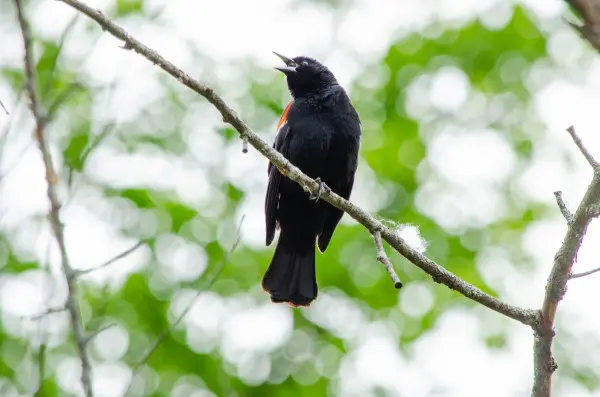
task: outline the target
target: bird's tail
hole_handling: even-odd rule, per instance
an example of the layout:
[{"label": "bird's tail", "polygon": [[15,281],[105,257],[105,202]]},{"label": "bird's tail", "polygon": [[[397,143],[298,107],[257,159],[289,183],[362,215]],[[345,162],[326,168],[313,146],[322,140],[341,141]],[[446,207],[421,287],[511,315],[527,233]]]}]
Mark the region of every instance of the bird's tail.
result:
[{"label": "bird's tail", "polygon": [[315,237],[301,238],[282,229],[274,255],[262,281],[263,289],[270,293],[272,302],[287,302],[292,306],[308,306],[317,296],[318,291],[315,272]]}]

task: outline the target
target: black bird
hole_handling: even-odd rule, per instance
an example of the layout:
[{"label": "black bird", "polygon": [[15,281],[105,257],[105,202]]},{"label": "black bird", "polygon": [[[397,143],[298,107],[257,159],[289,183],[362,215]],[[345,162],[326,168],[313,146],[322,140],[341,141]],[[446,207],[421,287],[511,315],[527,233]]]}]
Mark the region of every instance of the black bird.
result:
[{"label": "black bird", "polygon": [[[323,183],[339,195],[348,199],[352,189],[357,165],[361,134],[361,126],[359,117],[348,96],[329,69],[314,59],[302,56],[291,59],[275,53],[287,66],[277,68],[286,75],[288,87],[293,99],[286,107],[279,122],[274,147],[307,175]],[[280,235],[274,255],[262,281],[263,288],[270,293],[272,302],[287,302],[291,306],[308,306],[317,296],[318,289],[315,272],[315,245],[317,241],[320,252],[325,251],[344,212],[317,197],[312,197],[299,185],[282,175],[270,162],[268,168],[269,181],[265,201],[266,229],[266,244],[270,245],[274,238],[276,227],[281,229]]]}]

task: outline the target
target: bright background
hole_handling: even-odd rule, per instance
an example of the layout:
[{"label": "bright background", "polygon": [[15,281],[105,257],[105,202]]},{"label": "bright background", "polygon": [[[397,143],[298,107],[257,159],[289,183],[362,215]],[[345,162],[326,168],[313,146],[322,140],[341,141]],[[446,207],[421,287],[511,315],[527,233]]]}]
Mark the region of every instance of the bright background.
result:
[{"label": "bright background", "polygon": [[[397,254],[389,254],[406,286],[398,293],[377,261],[370,235],[346,215],[326,254],[316,257],[320,296],[309,310],[272,304],[259,285],[274,248],[264,246],[264,200],[267,161],[254,150],[244,155],[237,134],[222,123],[214,107],[135,53],[119,48],[121,43],[60,1],[41,0],[26,2],[33,31],[40,89],[45,107],[57,110],[47,131],[61,179],[59,187],[69,255],[75,269],[94,268],[142,239],[147,243],[130,256],[80,279],[83,316],[89,332],[115,322],[91,343],[95,397],[123,396],[136,362],[200,291],[191,311],[141,368],[132,388],[131,396],[391,396],[500,397],[529,395],[532,382],[532,330],[476,304],[438,284]],[[135,36],[205,84],[214,87],[254,130],[271,143],[279,114],[289,99],[283,76],[271,68],[279,63],[272,50],[291,56],[310,55],[328,65],[349,92],[364,122],[361,160],[352,201],[397,226],[413,245],[465,280],[509,302],[532,309],[541,306],[546,278],[566,229],[552,192],[560,189],[568,206],[574,211],[591,177],[591,171],[564,129],[573,124],[591,152],[600,158],[600,59],[560,18],[573,18],[560,0],[403,0],[221,1],[161,0],[87,0]],[[81,395],[78,363],[66,312],[34,320],[29,317],[64,303],[66,290],[58,253],[46,217],[48,206],[42,161],[32,136],[33,122],[22,94],[22,42],[12,1],[0,2],[0,99],[11,113],[0,117],[0,396],[30,396],[40,383],[37,356],[41,343],[47,346],[45,376],[39,396]],[[600,329],[598,277],[573,280],[559,309],[554,350],[559,367],[553,382],[556,396],[600,396]],[[592,223],[574,269],[582,272],[600,265],[600,225]],[[205,287],[237,238],[236,229],[245,214],[240,245],[229,257],[215,284]]]}]

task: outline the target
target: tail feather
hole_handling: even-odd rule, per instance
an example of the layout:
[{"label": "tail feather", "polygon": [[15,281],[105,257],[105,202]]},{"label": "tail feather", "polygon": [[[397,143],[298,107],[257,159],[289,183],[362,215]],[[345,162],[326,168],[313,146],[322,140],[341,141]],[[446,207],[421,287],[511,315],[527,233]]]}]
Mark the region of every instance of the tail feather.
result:
[{"label": "tail feather", "polygon": [[317,296],[318,291],[315,270],[315,239],[298,239],[282,230],[273,258],[263,278],[262,283],[263,288],[270,293],[272,302],[287,302],[293,306],[308,306]]}]

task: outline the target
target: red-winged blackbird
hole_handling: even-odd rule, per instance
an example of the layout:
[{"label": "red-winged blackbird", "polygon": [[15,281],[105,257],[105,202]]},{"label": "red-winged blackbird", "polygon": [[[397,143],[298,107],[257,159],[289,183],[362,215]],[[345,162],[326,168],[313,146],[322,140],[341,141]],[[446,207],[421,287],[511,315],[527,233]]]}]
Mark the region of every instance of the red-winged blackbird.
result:
[{"label": "red-winged blackbird", "polygon": [[[302,56],[291,59],[275,53],[287,66],[277,68],[286,75],[288,87],[293,99],[286,107],[279,122],[274,147],[307,175],[323,183],[339,195],[348,199],[352,190],[358,158],[361,134],[360,120],[348,96],[329,69],[314,59]],[[274,237],[276,226],[280,226],[281,232],[273,258],[262,280],[263,288],[270,293],[272,302],[287,302],[292,306],[308,306],[316,298],[318,289],[315,274],[315,245],[316,241],[321,252],[325,251],[344,212],[317,198],[312,197],[297,184],[282,175],[270,162],[268,168],[269,180],[265,203],[266,225],[266,244],[270,245]]]}]

